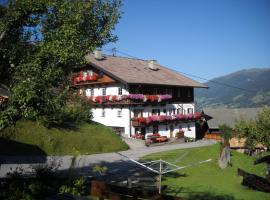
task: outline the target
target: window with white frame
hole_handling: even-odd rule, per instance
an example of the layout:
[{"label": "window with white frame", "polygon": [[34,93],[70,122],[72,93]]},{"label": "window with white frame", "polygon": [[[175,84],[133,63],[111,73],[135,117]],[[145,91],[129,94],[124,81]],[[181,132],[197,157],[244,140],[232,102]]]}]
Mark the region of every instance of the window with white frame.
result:
[{"label": "window with white frame", "polygon": [[106,96],[106,88],[102,88],[102,96]]},{"label": "window with white frame", "polygon": [[120,86],[118,89],[118,95],[122,95],[122,88]]},{"label": "window with white frame", "polygon": [[152,115],[156,115],[159,116],[160,114],[160,109],[152,109]]},{"label": "window with white frame", "polygon": [[122,117],[122,109],[118,109],[120,110],[117,110],[117,117]]},{"label": "window with white frame", "polygon": [[143,115],[143,109],[134,109],[134,117],[142,117]]},{"label": "window with white frame", "polygon": [[91,89],[86,89],[85,94],[86,92],[86,96],[91,96]]},{"label": "window with white frame", "polygon": [[188,108],[187,110],[188,114],[193,114],[193,108]]},{"label": "window with white frame", "polygon": [[101,111],[101,117],[105,117],[105,110],[104,107]]}]

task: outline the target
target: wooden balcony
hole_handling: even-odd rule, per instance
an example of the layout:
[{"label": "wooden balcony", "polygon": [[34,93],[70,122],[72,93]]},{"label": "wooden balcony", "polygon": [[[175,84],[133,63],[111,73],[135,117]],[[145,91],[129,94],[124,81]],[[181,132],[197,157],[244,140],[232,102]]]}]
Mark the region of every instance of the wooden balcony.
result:
[{"label": "wooden balcony", "polygon": [[78,75],[79,74],[75,74],[72,76],[72,80],[73,86],[83,86],[88,85],[105,84],[114,83],[117,82],[106,75],[101,76],[97,74],[95,74],[92,76],[87,76],[84,78]]},{"label": "wooden balcony", "polygon": [[92,101],[88,102],[92,105],[93,105],[97,107],[101,107],[100,106],[102,107],[107,106],[109,107],[112,106],[120,106],[135,105],[143,105],[144,103],[145,102],[140,102],[129,100],[131,99],[125,99],[127,100],[123,100],[114,102],[109,101],[105,101],[101,103],[102,102],[94,102]]}]

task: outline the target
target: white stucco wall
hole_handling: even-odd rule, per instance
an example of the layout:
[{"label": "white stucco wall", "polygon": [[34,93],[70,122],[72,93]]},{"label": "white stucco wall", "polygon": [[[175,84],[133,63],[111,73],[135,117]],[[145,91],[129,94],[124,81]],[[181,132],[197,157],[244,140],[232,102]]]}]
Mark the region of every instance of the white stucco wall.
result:
[{"label": "white stucco wall", "polygon": [[[129,108],[104,108],[105,114],[104,118],[102,115],[102,108],[93,108],[91,109],[93,116],[93,121],[103,124],[110,127],[124,127],[125,129],[124,135],[122,136],[129,137],[130,129],[130,113]],[[122,110],[122,117],[119,117],[118,115],[118,111],[121,110]]]}]

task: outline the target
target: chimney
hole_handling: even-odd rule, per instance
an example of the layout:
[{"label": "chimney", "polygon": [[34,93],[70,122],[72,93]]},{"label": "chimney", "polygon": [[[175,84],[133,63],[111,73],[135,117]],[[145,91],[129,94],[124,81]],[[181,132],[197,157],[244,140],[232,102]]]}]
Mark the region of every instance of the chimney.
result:
[{"label": "chimney", "polygon": [[152,60],[148,61],[148,66],[150,69],[155,71],[158,70],[157,64],[156,60]]},{"label": "chimney", "polygon": [[96,60],[102,60],[103,58],[102,54],[100,50],[95,50],[94,52],[94,56]]}]

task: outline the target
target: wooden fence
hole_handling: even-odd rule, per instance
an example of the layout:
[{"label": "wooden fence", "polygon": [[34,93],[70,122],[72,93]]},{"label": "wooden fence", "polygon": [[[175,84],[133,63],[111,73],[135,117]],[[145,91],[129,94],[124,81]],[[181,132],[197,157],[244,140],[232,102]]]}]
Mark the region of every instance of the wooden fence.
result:
[{"label": "wooden fence", "polygon": [[182,198],[173,196],[167,195],[158,194],[157,190],[153,191],[149,191],[141,189],[122,187],[118,186],[104,183],[105,182],[95,181],[91,181],[90,191],[90,195],[96,197],[97,197],[101,200],[105,199],[116,200],[128,200],[141,199],[162,200],[183,200]]}]

